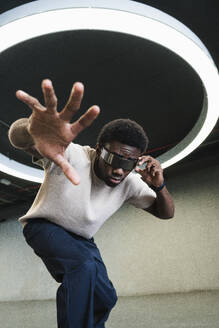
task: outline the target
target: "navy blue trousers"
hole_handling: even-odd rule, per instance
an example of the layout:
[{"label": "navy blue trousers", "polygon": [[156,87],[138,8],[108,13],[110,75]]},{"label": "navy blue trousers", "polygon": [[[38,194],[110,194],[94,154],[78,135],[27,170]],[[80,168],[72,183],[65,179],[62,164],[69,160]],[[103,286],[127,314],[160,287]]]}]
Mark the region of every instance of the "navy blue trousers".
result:
[{"label": "navy blue trousers", "polygon": [[63,228],[44,219],[32,219],[25,226],[23,230],[24,236],[28,244],[32,247],[34,251],[43,261],[51,275],[56,281],[61,283],[57,291],[56,299],[58,328],[103,328],[111,310],[117,301],[116,291],[108,277],[107,272],[99,251],[93,239],[87,239],[65,230]]}]

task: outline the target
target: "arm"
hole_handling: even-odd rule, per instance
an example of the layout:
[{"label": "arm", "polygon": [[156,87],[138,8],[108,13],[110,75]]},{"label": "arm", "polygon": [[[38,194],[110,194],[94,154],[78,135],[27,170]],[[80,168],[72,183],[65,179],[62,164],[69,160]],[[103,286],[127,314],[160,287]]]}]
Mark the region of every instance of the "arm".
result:
[{"label": "arm", "polygon": [[[154,202],[150,207],[144,210],[161,219],[168,219],[173,218],[174,214],[174,203],[171,196],[166,187],[164,183],[163,171],[159,162],[155,159],[150,156],[143,156],[139,158],[139,165],[143,165],[144,163],[148,163],[145,169],[136,168],[136,172],[140,173],[143,181],[147,183],[156,193],[157,197]],[[160,188],[162,185],[162,189]]]},{"label": "arm", "polygon": [[16,94],[17,98],[22,101],[30,107],[32,111],[32,113],[29,119],[21,119],[12,124],[9,133],[9,138],[12,144],[17,148],[22,149],[35,156],[39,157],[45,157],[53,161],[56,165],[60,166],[67,178],[74,184],[80,184],[80,179],[76,171],[70,164],[65,157],[65,151],[68,146],[77,136],[80,132],[86,128],[95,120],[99,113],[99,106],[91,106],[81,117],[71,124],[70,122],[73,116],[79,109],[83,97],[84,89],[83,84],[78,82],[74,84],[68,101],[63,110],[59,112],[57,110],[57,99],[52,84],[50,80],[44,80],[42,83],[42,89],[44,96],[45,106],[39,103],[37,99],[20,90]]},{"label": "arm", "polygon": [[161,219],[169,219],[173,218],[174,214],[174,203],[172,199],[170,194],[165,186],[161,191],[159,191],[156,193],[157,197],[154,202],[152,206],[144,210],[146,211],[157,217]]}]

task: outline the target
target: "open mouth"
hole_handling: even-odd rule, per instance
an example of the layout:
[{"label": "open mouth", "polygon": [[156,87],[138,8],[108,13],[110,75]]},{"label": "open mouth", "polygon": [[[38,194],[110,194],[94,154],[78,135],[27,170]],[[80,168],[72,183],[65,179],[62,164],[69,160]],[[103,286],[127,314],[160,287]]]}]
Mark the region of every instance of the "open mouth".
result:
[{"label": "open mouth", "polygon": [[121,182],[121,178],[110,177],[110,181],[114,184],[119,184]]}]

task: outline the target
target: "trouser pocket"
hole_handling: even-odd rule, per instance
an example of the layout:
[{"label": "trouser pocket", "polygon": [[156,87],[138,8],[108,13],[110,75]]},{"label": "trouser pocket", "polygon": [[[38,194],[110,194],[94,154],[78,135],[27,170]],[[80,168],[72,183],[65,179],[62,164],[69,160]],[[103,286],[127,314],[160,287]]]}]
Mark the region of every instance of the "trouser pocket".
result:
[{"label": "trouser pocket", "polygon": [[25,226],[23,230],[23,234],[28,245],[32,247],[36,253],[47,248],[47,244],[49,241],[53,233],[58,227],[57,225],[45,219],[34,219],[29,221]]}]

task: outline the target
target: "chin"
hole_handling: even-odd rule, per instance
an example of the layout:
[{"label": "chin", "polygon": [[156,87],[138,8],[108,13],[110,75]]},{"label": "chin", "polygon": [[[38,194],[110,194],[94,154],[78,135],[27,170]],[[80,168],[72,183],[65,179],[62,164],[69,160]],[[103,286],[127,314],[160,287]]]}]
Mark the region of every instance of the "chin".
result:
[{"label": "chin", "polygon": [[118,183],[114,183],[108,179],[106,179],[104,180],[107,185],[114,188],[115,187],[121,184],[121,182],[125,179],[123,179]]},{"label": "chin", "polygon": [[120,184],[115,184],[110,181],[105,181],[105,183],[107,186],[114,187],[118,186]]}]

